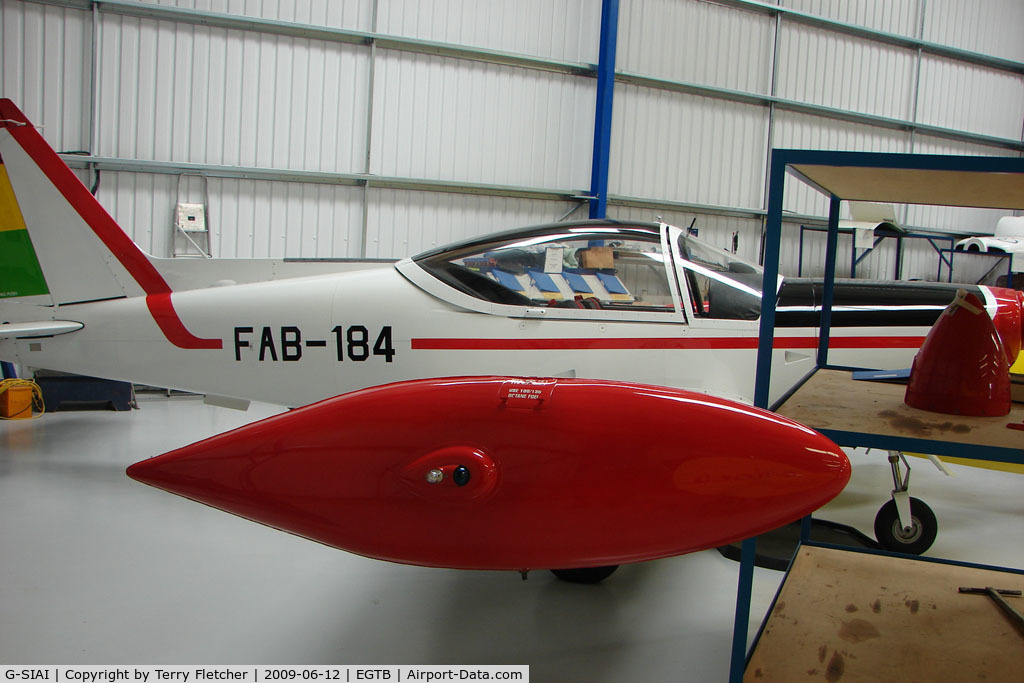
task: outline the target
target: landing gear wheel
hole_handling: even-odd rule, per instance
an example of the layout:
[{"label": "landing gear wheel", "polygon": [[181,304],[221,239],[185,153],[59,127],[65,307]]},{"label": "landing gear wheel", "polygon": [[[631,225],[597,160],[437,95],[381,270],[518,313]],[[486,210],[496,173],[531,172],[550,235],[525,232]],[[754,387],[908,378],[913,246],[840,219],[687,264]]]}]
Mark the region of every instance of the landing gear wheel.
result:
[{"label": "landing gear wheel", "polygon": [[616,571],[618,564],[613,566],[593,567],[550,570],[554,575],[561,580],[572,583],[587,584],[592,584],[600,582]]},{"label": "landing gear wheel", "polygon": [[891,500],[881,507],[876,516],[874,524],[875,536],[879,543],[888,550],[913,555],[920,555],[930,548],[937,535],[937,520],[931,509],[921,500],[910,497],[911,517],[911,528],[908,533],[900,523],[895,501]]}]

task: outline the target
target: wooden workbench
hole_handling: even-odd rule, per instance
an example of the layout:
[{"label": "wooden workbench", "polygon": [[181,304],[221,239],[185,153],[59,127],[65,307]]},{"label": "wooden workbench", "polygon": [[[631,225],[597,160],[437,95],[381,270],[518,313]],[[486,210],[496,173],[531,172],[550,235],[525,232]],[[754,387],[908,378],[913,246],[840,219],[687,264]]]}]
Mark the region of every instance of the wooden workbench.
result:
[{"label": "wooden workbench", "polygon": [[[865,681],[1020,681],[1024,675],[1024,637],[988,596],[958,594],[959,586],[1023,590],[1024,575],[872,554],[805,546],[801,548],[786,578],[746,668],[744,683],[823,681],[850,683]],[[1024,597],[1006,599],[1019,611],[1024,610]]]},{"label": "wooden workbench", "polygon": [[914,443],[914,450],[941,455],[961,455],[964,446],[982,449],[1011,449],[1006,455],[1024,460],[1024,432],[1007,428],[1007,423],[1024,423],[1024,404],[1014,403],[1008,416],[983,418],[949,415],[916,409],[904,404],[905,385],[881,382],[852,380],[850,371],[820,369],[777,409],[778,413],[821,431],[841,445],[888,447],[883,443],[851,436],[869,434],[883,437],[935,442],[932,448],[922,448],[923,443]]}]

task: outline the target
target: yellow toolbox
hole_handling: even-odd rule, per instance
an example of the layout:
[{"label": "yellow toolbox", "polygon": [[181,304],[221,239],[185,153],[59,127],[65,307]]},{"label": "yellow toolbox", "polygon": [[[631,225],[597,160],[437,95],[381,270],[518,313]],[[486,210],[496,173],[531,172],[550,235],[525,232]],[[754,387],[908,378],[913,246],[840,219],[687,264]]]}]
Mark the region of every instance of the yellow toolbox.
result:
[{"label": "yellow toolbox", "polygon": [[12,419],[32,418],[33,389],[27,386],[15,386],[6,389],[0,393],[0,417]]}]

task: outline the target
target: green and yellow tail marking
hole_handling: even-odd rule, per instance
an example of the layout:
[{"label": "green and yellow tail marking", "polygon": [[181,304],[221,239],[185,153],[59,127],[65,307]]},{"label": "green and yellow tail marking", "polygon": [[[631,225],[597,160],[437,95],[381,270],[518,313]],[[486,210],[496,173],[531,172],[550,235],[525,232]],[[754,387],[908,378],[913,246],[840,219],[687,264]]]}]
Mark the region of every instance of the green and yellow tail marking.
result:
[{"label": "green and yellow tail marking", "polygon": [[0,299],[6,298],[48,294],[49,291],[16,198],[1,158],[0,161]]}]

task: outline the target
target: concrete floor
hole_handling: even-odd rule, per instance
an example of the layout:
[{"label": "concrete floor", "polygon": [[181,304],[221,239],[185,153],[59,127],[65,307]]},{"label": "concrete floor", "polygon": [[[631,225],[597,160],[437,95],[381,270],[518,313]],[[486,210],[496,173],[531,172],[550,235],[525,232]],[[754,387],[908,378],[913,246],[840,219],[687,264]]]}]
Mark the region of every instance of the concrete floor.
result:
[{"label": "concrete floor", "polygon": [[[51,413],[37,420],[0,423],[0,664],[529,664],[535,681],[687,680],[720,682],[727,679],[738,566],[713,551],[625,567],[600,586],[562,584],[546,572],[536,572],[524,583],[517,574],[416,568],[365,559],[279,532],[134,482],[123,475],[126,465],[277,412],[275,407],[256,405],[245,413],[207,406],[195,397],[142,396],[137,412],[88,411]],[[1024,477],[960,466],[950,481],[924,461],[914,461],[913,492],[933,506],[942,528],[931,555],[1017,567],[1024,566]],[[855,454],[852,484],[820,515],[870,531],[873,516],[892,488],[884,453]],[[780,572],[756,570],[750,632],[755,633],[783,576]]]}]

